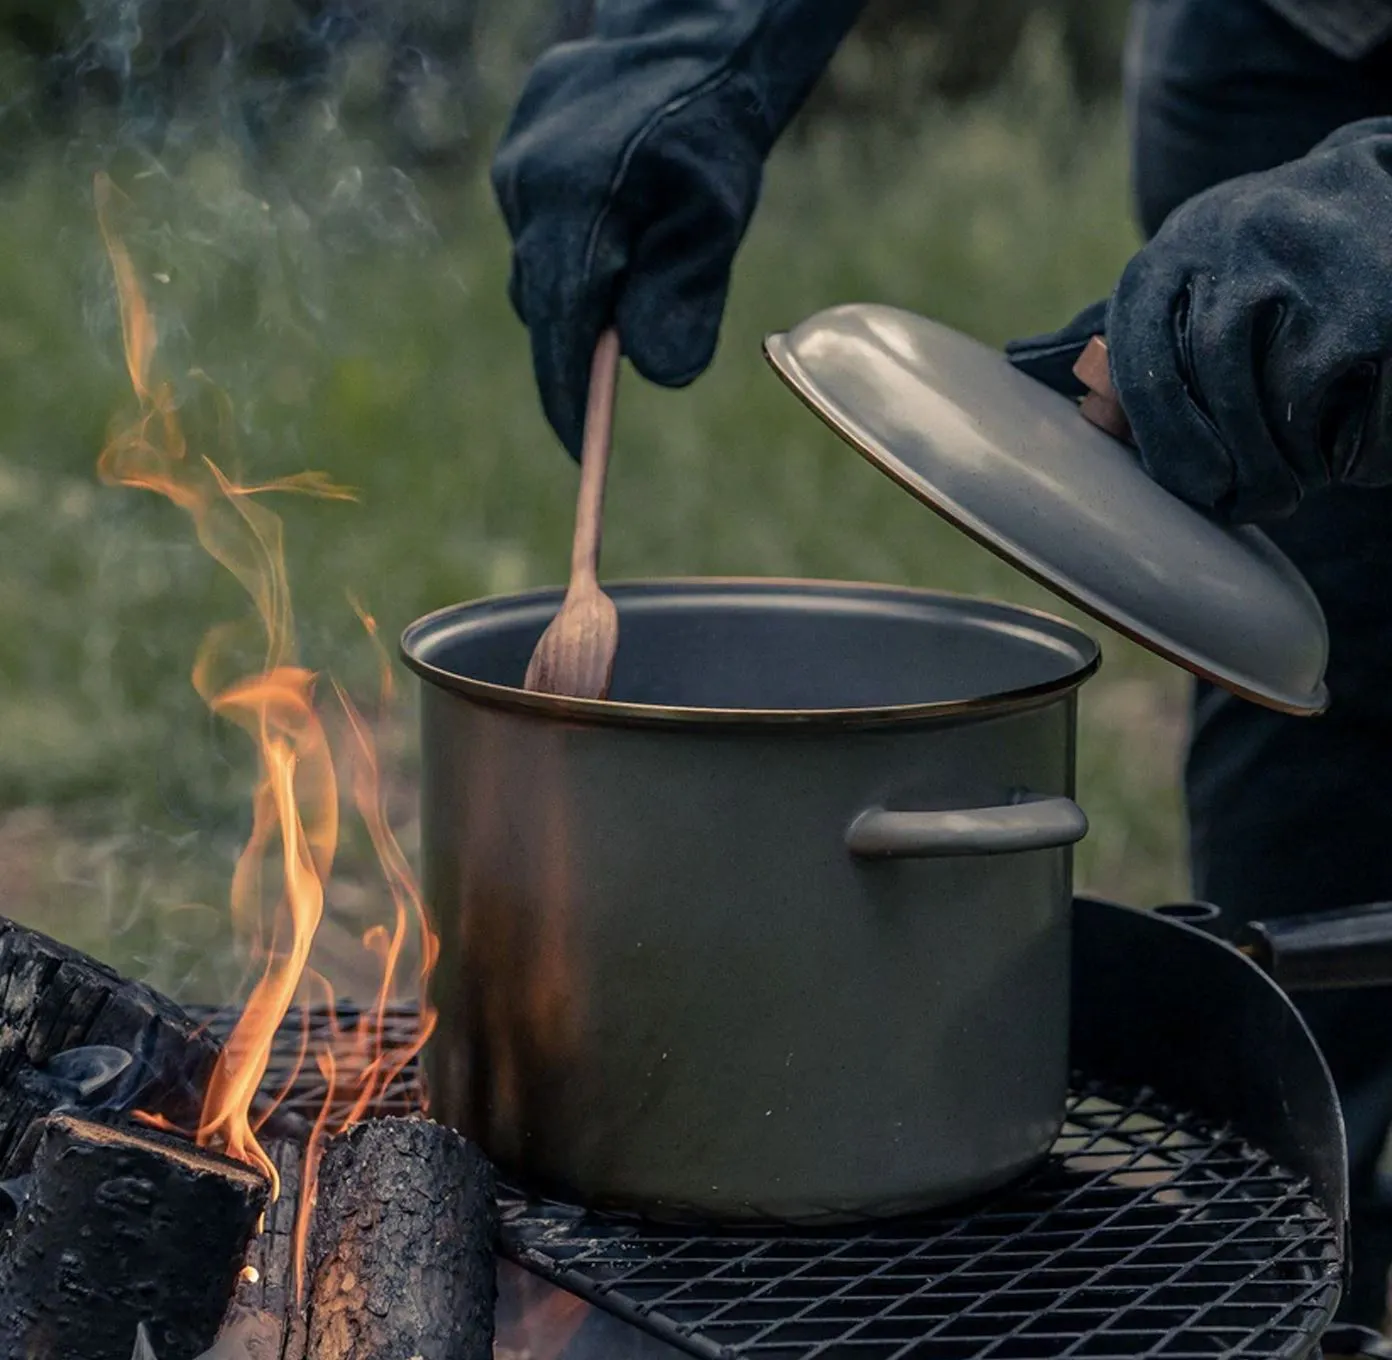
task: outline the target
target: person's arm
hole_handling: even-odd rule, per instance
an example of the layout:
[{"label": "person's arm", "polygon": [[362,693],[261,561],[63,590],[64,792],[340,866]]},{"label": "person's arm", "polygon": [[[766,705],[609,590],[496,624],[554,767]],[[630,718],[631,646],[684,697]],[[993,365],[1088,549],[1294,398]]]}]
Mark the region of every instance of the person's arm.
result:
[{"label": "person's arm", "polygon": [[1091,334],[1107,335],[1113,381],[1148,472],[1176,495],[1233,522],[1257,521],[1289,515],[1307,492],[1330,484],[1392,486],[1392,117],[1358,122],[1340,130],[1298,161],[1215,186],[1175,211],[1150,243],[1131,260],[1108,304],[1091,307],[1061,333],[1007,346],[1012,363],[1062,391],[1076,391],[1067,369]]},{"label": "person's arm", "polygon": [[864,0],[598,0],[591,36],[553,48],[534,67],[494,161],[493,186],[514,242],[510,296],[531,337],[536,375],[547,417],[572,455],[579,451],[588,368],[594,344],[605,325],[617,323],[624,352],[643,377],[666,386],[683,386],[704,371],[713,356],[734,257],[757,202],[765,159],[864,6]]}]

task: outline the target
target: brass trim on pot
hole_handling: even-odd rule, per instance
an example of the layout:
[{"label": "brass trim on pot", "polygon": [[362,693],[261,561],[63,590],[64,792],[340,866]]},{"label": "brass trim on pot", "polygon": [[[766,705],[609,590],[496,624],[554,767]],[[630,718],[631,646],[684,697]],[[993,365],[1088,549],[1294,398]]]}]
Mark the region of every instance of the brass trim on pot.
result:
[{"label": "brass trim on pot", "polygon": [[966,602],[983,609],[998,609],[1069,633],[1086,659],[1060,678],[1036,685],[958,700],[837,709],[764,709],[679,706],[582,699],[538,693],[453,673],[422,658],[417,652],[451,617],[495,605],[527,606],[551,600],[558,606],[564,589],[557,587],[485,597],[431,611],[404,629],[398,646],[402,660],[422,680],[490,706],[555,718],[614,726],[662,726],[703,727],[776,726],[812,731],[861,728],[991,717],[1038,707],[1082,686],[1101,666],[1101,651],[1096,641],[1070,624],[1042,610],[964,594],[876,583],[818,579],[731,576],[634,579],[607,582],[605,588],[619,603],[626,592],[657,593],[672,591],[747,589],[800,596],[809,591],[855,599],[869,593],[919,604]]}]

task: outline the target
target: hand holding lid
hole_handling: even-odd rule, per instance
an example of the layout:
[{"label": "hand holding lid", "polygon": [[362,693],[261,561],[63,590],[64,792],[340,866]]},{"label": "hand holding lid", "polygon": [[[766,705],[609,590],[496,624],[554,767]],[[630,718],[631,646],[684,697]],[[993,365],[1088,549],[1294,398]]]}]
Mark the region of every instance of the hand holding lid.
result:
[{"label": "hand holding lid", "polygon": [[1255,528],[1224,526],[1165,491],[1146,474],[1133,450],[1083,417],[1077,404],[1012,368],[1004,356],[955,331],[901,309],[859,303],[830,309],[765,342],[766,356],[789,386],[845,440],[920,500],[1023,571],[1147,648],[1248,699],[1287,713],[1311,715],[1326,707],[1327,628],[1320,606],[1303,578],[1267,537]]}]

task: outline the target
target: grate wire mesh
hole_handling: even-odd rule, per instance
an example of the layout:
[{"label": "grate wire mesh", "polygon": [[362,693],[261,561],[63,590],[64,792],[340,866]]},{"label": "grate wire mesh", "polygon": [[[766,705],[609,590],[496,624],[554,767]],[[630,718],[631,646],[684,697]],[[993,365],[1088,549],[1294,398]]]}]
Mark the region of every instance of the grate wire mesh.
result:
[{"label": "grate wire mesh", "polygon": [[[928,1216],[822,1231],[767,1224],[736,1228],[673,1228],[608,1217],[507,1192],[503,1204],[503,1251],[520,1265],[703,1360],[1118,1360],[1212,1360],[1213,1356],[1295,1360],[1313,1353],[1338,1299],[1341,1257],[1334,1227],[1300,1181],[1231,1130],[1165,1104],[1152,1090],[1123,1090],[1075,1077],[1062,1130],[1049,1156],[1033,1171],[980,1201]],[[291,1017],[279,1032],[265,1090],[286,1086],[308,1027],[311,1042],[352,1028],[357,1011]],[[312,1063],[304,1063],[282,1108],[312,1121],[323,1099],[324,1083]],[[419,1107],[420,1080],[414,1065],[402,1074],[374,1114],[403,1113]],[[392,1035],[409,1037],[415,1017],[410,1007],[392,1007],[385,1019]],[[207,1008],[198,1014],[219,1037],[231,1030],[231,1013]]]},{"label": "grate wire mesh", "polygon": [[[334,1012],[322,1006],[293,1011],[278,1030],[261,1090],[268,1096],[284,1092],[278,1111],[312,1126],[327,1094],[327,1084],[311,1056],[326,1042],[332,1042],[343,1090],[349,1090],[363,1063],[344,1036],[350,1035],[365,1014],[375,1019],[375,1012],[341,1004]],[[421,1108],[423,1097],[418,1063],[412,1062],[399,1074],[369,1113],[375,1116],[404,1115]],[[391,1047],[406,1046],[416,1033],[417,1009],[412,1005],[392,1004],[382,1014],[383,1038]],[[226,1008],[190,1005],[183,1009],[224,1043],[235,1023],[237,1013]],[[341,1119],[349,1112],[342,1100],[330,1113]],[[301,1061],[302,1052],[310,1056]]]},{"label": "grate wire mesh", "polygon": [[706,1360],[1048,1360],[1066,1355],[1111,1360],[1309,1355],[1338,1298],[1339,1258],[1333,1226],[1298,1181],[1231,1132],[1165,1106],[1150,1092],[1123,1092],[1078,1080],[1061,1133],[1049,1158],[1030,1175],[965,1209],[835,1233],[772,1228],[681,1231],[601,1219],[559,1206],[516,1200],[505,1205],[505,1246],[516,1261]]}]

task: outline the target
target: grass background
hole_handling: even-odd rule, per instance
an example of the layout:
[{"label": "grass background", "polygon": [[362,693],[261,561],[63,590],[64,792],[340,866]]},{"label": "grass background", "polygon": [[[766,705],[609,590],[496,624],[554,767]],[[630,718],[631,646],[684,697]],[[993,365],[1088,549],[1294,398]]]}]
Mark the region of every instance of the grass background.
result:
[{"label": "grass background", "polygon": [[[178,160],[107,160],[129,195],[133,247],[148,271],[171,373],[203,366],[235,402],[237,449],[217,452],[257,476],[316,468],[360,489],[359,503],[280,502],[306,663],[365,683],[374,662],[344,592],[368,603],[389,642],[417,614],[457,600],[563,578],[576,477],[537,409],[524,334],[505,301],[507,245],[481,166],[416,175],[408,186],[357,144],[316,142],[309,126],[301,161],[281,161],[278,181],[330,165],[334,188],[306,215],[229,147],[216,145]],[[132,411],[84,160],[70,142],[39,146],[0,191],[0,546],[0,907],[187,998],[223,997],[238,983],[224,903],[230,866],[247,828],[253,766],[244,736],[207,716],[187,677],[203,629],[246,610],[235,584],[200,551],[181,512],[153,496],[99,485],[94,463],[113,418]],[[760,357],[761,337],[837,301],[888,301],[941,319],[993,343],[1054,325],[1108,290],[1133,247],[1120,112],[1110,100],[1085,110],[1074,102],[1042,37],[997,93],[894,132],[822,125],[786,142],[772,160],[762,209],[738,263],[717,361],[706,377],[680,393],[623,382],[604,545],[607,575],[771,573],[874,579],[994,596],[1077,616],[936,519],[839,443],[787,393]],[[1088,621],[1104,645],[1104,669],[1082,694],[1081,797],[1094,825],[1078,861],[1083,886],[1144,905],[1184,892],[1178,776],[1187,686],[1177,672]],[[354,933],[382,901],[360,838],[349,835],[321,944],[351,975]],[[385,743],[393,819],[414,854],[414,688],[405,672]]]}]

